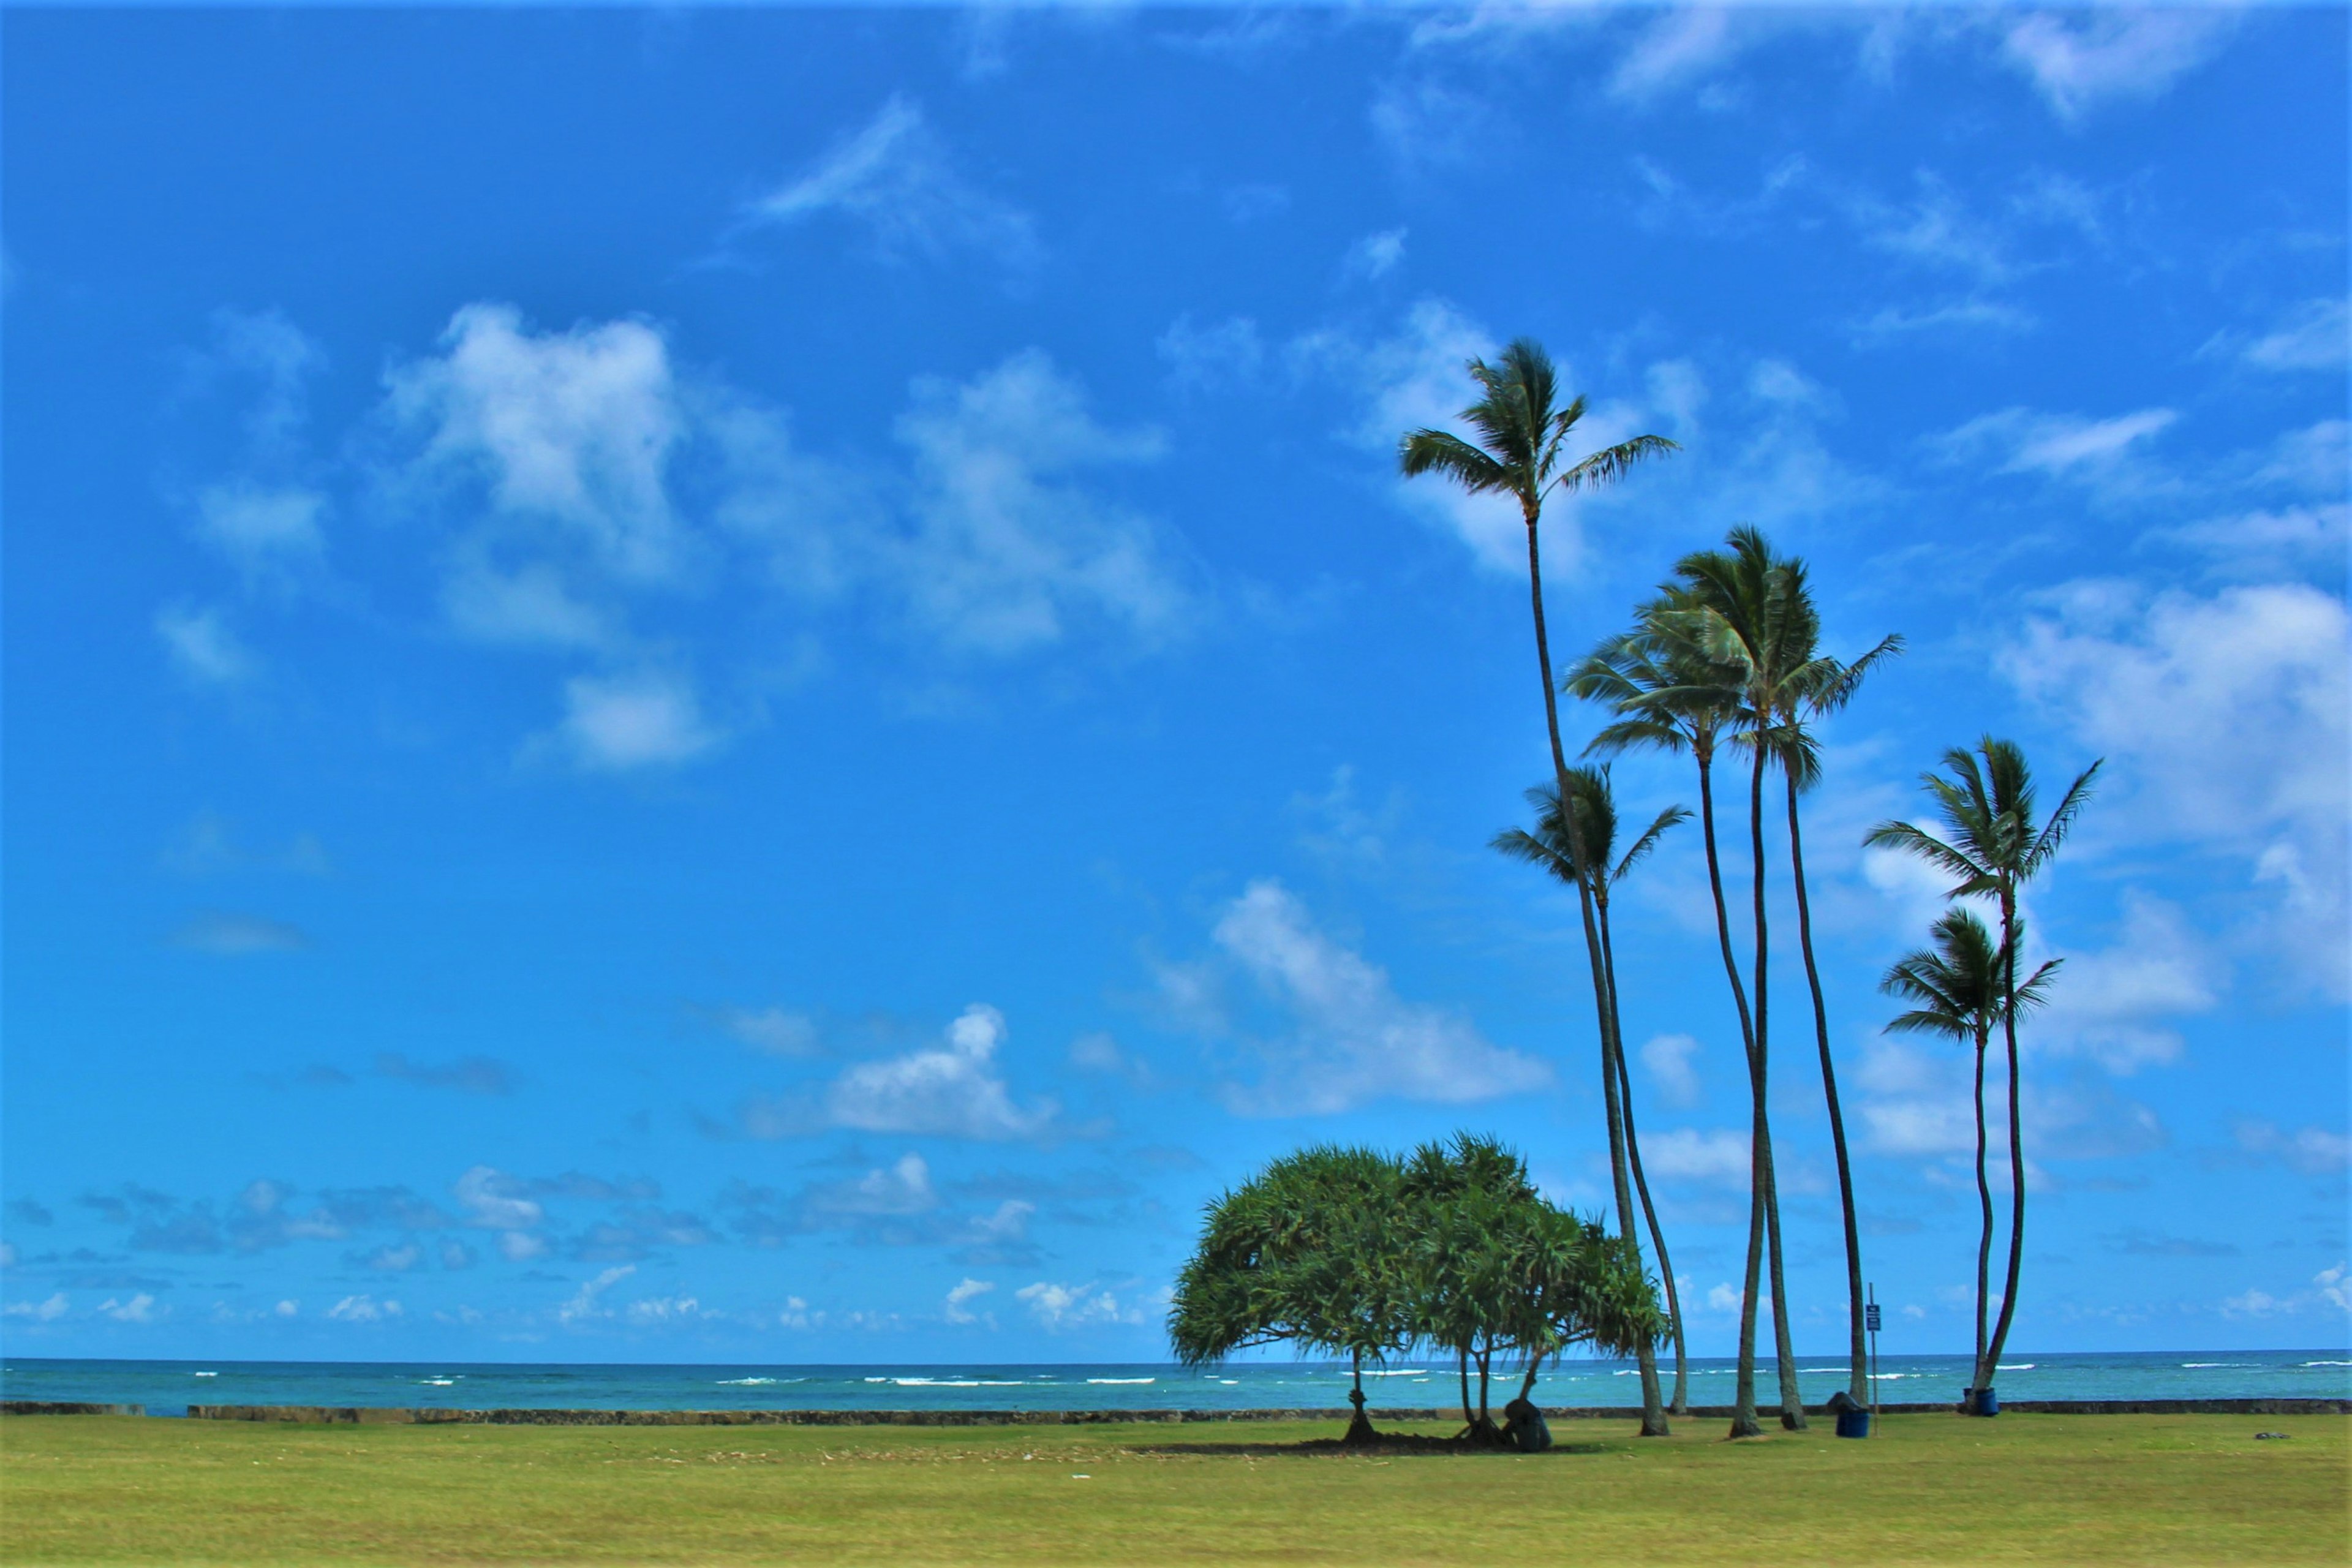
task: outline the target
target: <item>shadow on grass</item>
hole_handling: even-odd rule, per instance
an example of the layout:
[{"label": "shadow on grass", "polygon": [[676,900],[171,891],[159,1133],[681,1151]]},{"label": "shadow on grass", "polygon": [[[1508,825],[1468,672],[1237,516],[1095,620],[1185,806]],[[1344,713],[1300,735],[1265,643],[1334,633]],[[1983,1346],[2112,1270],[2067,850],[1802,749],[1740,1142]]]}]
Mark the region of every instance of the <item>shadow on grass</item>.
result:
[{"label": "shadow on grass", "polygon": [[1486,1444],[1474,1444],[1461,1436],[1447,1437],[1382,1433],[1372,1442],[1349,1442],[1339,1438],[1311,1439],[1296,1442],[1185,1442],[1127,1446],[1139,1455],[1273,1458],[1381,1458],[1403,1455],[1531,1458],[1608,1453],[1608,1444],[1556,1442],[1541,1455],[1524,1455],[1515,1448]]}]

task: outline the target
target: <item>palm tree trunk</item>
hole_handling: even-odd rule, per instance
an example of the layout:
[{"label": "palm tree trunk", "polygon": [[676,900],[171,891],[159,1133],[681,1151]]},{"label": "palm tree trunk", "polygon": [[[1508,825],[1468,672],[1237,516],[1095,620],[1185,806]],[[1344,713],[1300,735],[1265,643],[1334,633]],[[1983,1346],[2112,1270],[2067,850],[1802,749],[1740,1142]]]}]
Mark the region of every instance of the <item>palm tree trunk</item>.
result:
[{"label": "palm tree trunk", "polygon": [[1784,1429],[1804,1430],[1806,1421],[1797,1384],[1786,1306],[1784,1269],[1768,1114],[1769,1013],[1769,934],[1766,899],[1767,865],[1762,820],[1762,786],[1769,753],[1759,732],[1752,770],[1750,807],[1755,938],[1754,1028],[1750,1078],[1754,1099],[1750,1179],[1759,1196],[1768,1232],[1770,1285],[1774,1314],[1776,1363]]},{"label": "palm tree trunk", "polygon": [[2026,1202],[2026,1184],[2021,1137],[2021,1074],[2015,1016],[2015,893],[2007,887],[2000,893],[2003,947],[2003,1026],[2008,1070],[2008,1110],[2012,1208],[2007,1271],[2003,1299],[1986,1358],[1979,1387],[1990,1384],[2013,1321],[2015,1302],[2021,1276]]},{"label": "palm tree trunk", "polygon": [[1618,1014],[1613,963],[1613,943],[1606,903],[1601,904],[1600,913],[1604,965],[1610,987],[1612,1019],[1616,1024],[1617,1047],[1614,1057],[1628,1165],[1658,1262],[1675,1341],[1675,1375],[1673,1395],[1666,1407],[1670,1415],[1688,1415],[1686,1343],[1676,1284],[1657,1214],[1642,1169],[1626,1055],[1622,1047],[1622,1016]]},{"label": "palm tree trunk", "polygon": [[1461,1384],[1461,1400],[1465,1426],[1475,1431],[1475,1422],[1471,1406],[1468,1376],[1469,1352],[1465,1346],[1459,1353],[1459,1366]]},{"label": "palm tree trunk", "polygon": [[[1737,1012],[1756,1106],[1761,1109],[1761,1090],[1756,1077],[1755,1035],[1747,996],[1733,948],[1718,849],[1711,781],[1712,742],[1704,735],[1694,736],[1693,753],[1697,765],[1705,851],[1723,963]],[[1754,1322],[1764,1226],[1761,1185],[1755,1181],[1751,1149],[1751,1211],[1735,1386],[1734,1412],[1730,1437],[1760,1436],[1755,1407]]]},{"label": "palm tree trunk", "polygon": [[[1622,1041],[1613,984],[1613,968],[1606,938],[1606,898],[1594,890],[1607,872],[1602,868],[1580,884],[1580,900],[1587,905],[1587,922],[1597,922],[1601,934],[1594,975],[1601,1052],[1601,1068],[1613,1189],[1622,1237],[1636,1260],[1640,1258],[1640,1242],[1629,1173],[1624,1098],[1621,1093]],[[1654,1345],[1645,1341],[1637,1350],[1637,1366],[1643,1398],[1642,1436],[1670,1436],[1660,1391]]]},{"label": "palm tree trunk", "polygon": [[1820,1058],[1840,1190],[1849,1286],[1850,1352],[1850,1396],[1865,1405],[1869,1399],[1863,1275],[1858,1237],[1858,1224],[1847,1144],[1833,1067],[1824,999],[1811,934],[1808,890],[1802,856],[1797,785],[1792,773],[1787,776],[1788,827],[1800,941],[1814,1014]]},{"label": "palm tree trunk", "polygon": [[[1989,1021],[1979,1017],[1977,1030],[1974,1093],[1976,1140],[1975,1169],[1980,1201],[1981,1224],[1977,1271],[1974,1375],[1970,1384],[1972,1390],[1989,1382],[1987,1362],[1990,1256],[1994,1236],[1995,1220],[1987,1167],[1988,1140],[1984,1092],[1985,1059],[1989,1044]],[[1973,1393],[1970,1410],[1973,1414]]]},{"label": "palm tree trunk", "polygon": [[[1549,739],[1571,858],[1586,885],[1580,902],[1597,1005],[1601,1007],[1604,1085],[1614,1085],[1609,1070],[1612,1032],[1609,1026],[1606,969],[1590,890],[1594,871],[1589,870],[1590,859],[1573,801],[1561,737],[1543,602],[1538,539],[1539,508],[1531,502],[1522,504],[1527,531],[1533,625],[1542,685]],[[1643,1354],[1642,1436],[1665,1436],[1666,1426],[1652,1349]],[[1619,1129],[1612,1108],[1609,1131],[1622,1227],[1638,1263],[1639,1244],[1631,1225]],[[1613,1101],[1613,1086],[1605,1098]]]}]

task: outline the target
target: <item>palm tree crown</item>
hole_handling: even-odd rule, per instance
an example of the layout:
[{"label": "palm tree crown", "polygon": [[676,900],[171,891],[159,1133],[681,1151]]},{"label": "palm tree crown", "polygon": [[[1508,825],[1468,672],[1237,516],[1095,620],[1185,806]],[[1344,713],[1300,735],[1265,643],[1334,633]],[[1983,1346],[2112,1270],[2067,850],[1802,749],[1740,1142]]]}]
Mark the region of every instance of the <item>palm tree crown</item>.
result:
[{"label": "palm tree crown", "polygon": [[1654,435],[1640,436],[1570,462],[1565,456],[1567,439],[1587,411],[1586,400],[1580,395],[1556,408],[1559,377],[1549,355],[1534,341],[1521,337],[1507,346],[1493,363],[1473,358],[1465,368],[1484,395],[1458,416],[1475,433],[1475,443],[1444,430],[1423,428],[1408,432],[1401,441],[1399,460],[1407,478],[1434,471],[1449,475],[1473,493],[1508,493],[1517,499],[1531,526],[1547,495],[1555,489],[1570,492],[1615,480],[1637,459],[1677,450],[1675,442]]}]

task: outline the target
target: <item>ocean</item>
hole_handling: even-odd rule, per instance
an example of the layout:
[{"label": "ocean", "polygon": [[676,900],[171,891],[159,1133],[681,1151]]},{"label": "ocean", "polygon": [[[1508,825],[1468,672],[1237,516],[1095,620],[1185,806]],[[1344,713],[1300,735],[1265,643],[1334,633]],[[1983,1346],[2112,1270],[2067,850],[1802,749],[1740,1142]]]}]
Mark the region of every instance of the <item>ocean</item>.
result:
[{"label": "ocean", "polygon": [[[0,1365],[0,1398],[144,1405],[152,1415],[184,1415],[191,1403],[470,1408],[727,1409],[1234,1409],[1341,1406],[1350,1380],[1345,1363],[1259,1360],[1201,1371],[1158,1363],[1110,1364],[660,1364],[68,1360],[8,1356]],[[2014,1352],[1996,1381],[2004,1400],[2292,1397],[2352,1398],[2352,1352],[2338,1350],[2084,1353]],[[1553,1408],[1639,1403],[1631,1363],[1572,1358],[1544,1370],[1535,1400]],[[1367,1371],[1367,1390],[1375,1407],[1443,1407],[1459,1401],[1453,1364],[1421,1357]],[[1879,1398],[1890,1404],[1957,1400],[1969,1377],[1966,1356],[1887,1356],[1881,1360]],[[1728,1358],[1692,1361],[1692,1403],[1728,1404],[1736,1368]],[[1801,1386],[1807,1403],[1820,1403],[1845,1381],[1838,1358],[1801,1357]],[[1759,1397],[1777,1399],[1769,1363],[1759,1367]]]}]

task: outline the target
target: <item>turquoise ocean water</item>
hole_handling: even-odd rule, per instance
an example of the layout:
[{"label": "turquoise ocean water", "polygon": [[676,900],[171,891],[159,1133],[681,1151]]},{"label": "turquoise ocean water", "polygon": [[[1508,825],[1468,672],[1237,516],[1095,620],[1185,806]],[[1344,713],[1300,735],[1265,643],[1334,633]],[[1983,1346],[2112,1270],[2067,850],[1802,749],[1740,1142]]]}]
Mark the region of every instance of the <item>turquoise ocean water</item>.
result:
[{"label": "turquoise ocean water", "polygon": [[[1349,1384],[1345,1364],[1287,1361],[1243,1363],[1202,1372],[1163,1364],[932,1364],[888,1363],[857,1365],[171,1362],[7,1358],[0,1365],[0,1398],[143,1404],[152,1415],[181,1415],[191,1403],[393,1406],[672,1409],[1220,1409],[1339,1406]],[[2012,1354],[1996,1383],[2005,1400],[2238,1397],[2352,1397],[2352,1352],[2340,1350]],[[1552,1407],[1637,1404],[1636,1376],[1628,1362],[1570,1359],[1545,1369],[1535,1399]],[[1879,1397],[1888,1403],[1957,1400],[1969,1377],[1965,1356],[1883,1357]],[[1444,1406],[1459,1399],[1451,1363],[1407,1358],[1367,1375],[1375,1406]],[[1728,1404],[1735,1368],[1727,1359],[1692,1363],[1693,1403]],[[1801,1384],[1808,1403],[1820,1403],[1845,1381],[1836,1358],[1801,1358]],[[1777,1397],[1769,1367],[1759,1368],[1759,1394]]]}]

